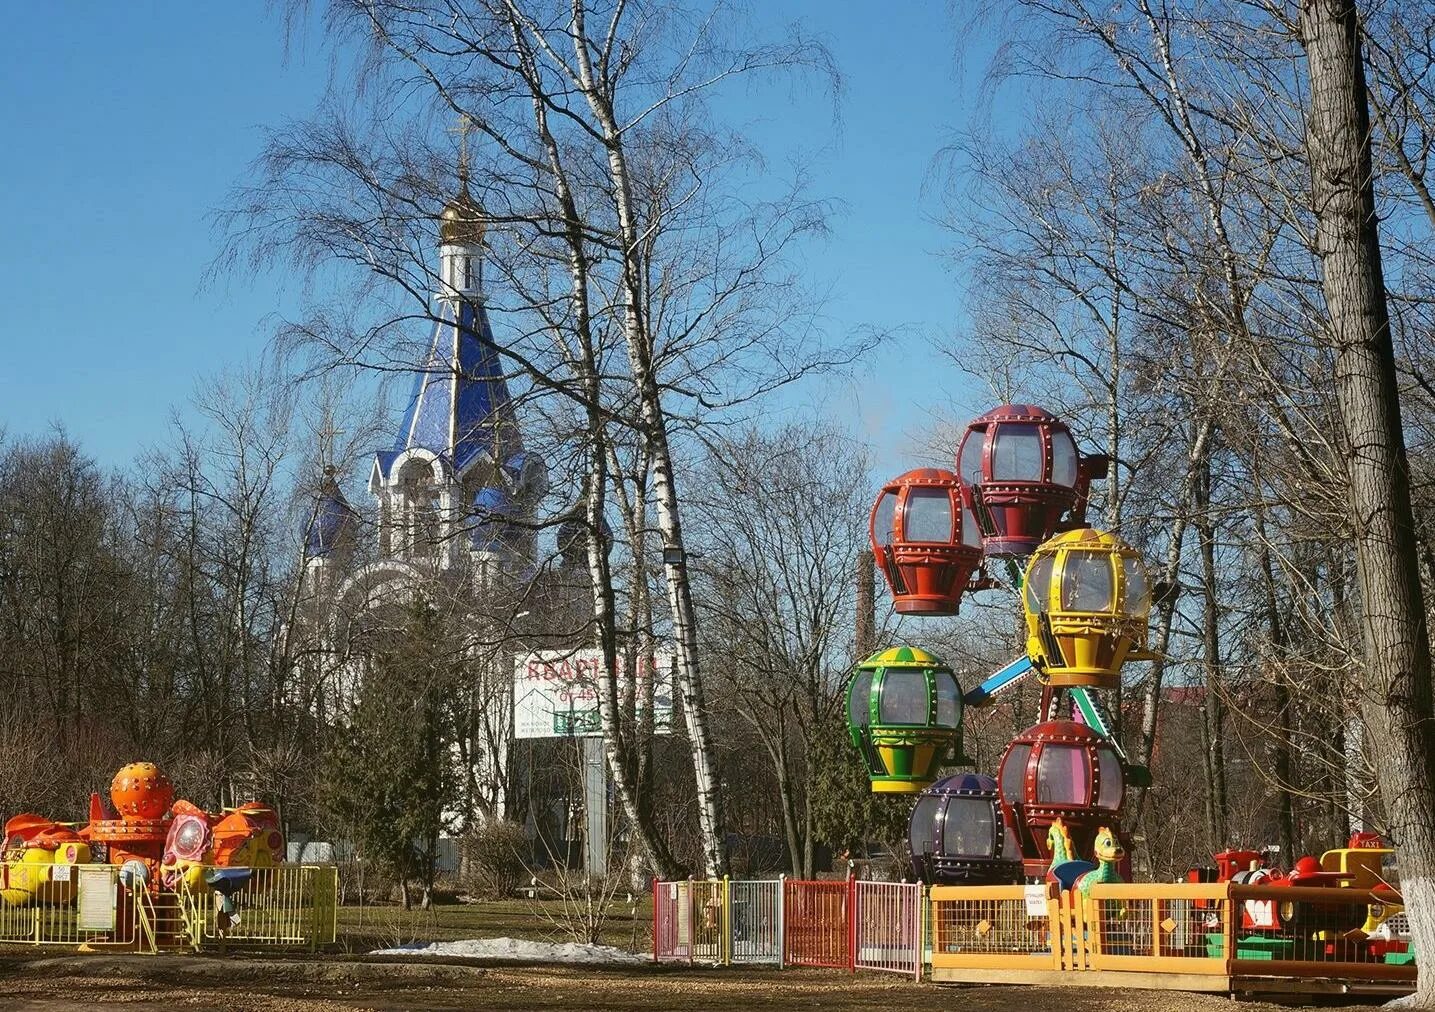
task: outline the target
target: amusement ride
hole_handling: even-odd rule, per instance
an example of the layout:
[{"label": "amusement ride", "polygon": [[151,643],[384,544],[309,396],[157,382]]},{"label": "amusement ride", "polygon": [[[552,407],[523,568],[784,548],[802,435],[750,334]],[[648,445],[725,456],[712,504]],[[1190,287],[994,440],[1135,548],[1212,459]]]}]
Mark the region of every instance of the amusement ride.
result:
[{"label": "amusement ride", "polygon": [[[1076,853],[1089,853],[1103,828],[1127,851],[1118,818],[1127,781],[1142,782],[1146,772],[1126,761],[1096,691],[1116,688],[1126,661],[1148,658],[1145,630],[1152,597],[1138,552],[1115,535],[1085,525],[1091,482],[1107,477],[1108,459],[1080,453],[1067,423],[1038,406],[1008,403],[970,421],[957,449],[955,472],[934,468],[911,470],[883,486],[870,515],[873,556],[900,614],[946,617],[957,613],[964,595],[1004,585],[992,572],[1000,563],[1025,612],[1026,652],[965,693],[951,668],[926,651],[904,646],[882,651],[860,664],[847,689],[849,735],[866,762],[874,792],[920,795],[911,815],[910,842],[913,867],[924,880],[953,883],[1008,882],[1044,874],[1052,862],[1051,828],[1059,822]],[[962,752],[962,709],[988,706],[1030,674],[1041,685],[1041,722],[1013,738],[1001,757],[998,775],[960,774],[934,783],[942,765],[971,765]]]},{"label": "amusement ride", "polygon": [[[885,484],[870,513],[872,551],[899,615],[955,616],[965,594],[1006,586],[1017,593],[1024,613],[1025,652],[966,691],[952,669],[928,651],[905,645],[885,649],[862,662],[847,685],[848,735],[865,762],[874,792],[917,795],[908,824],[911,870],[922,881],[941,884],[992,884],[1047,880],[1068,888],[1107,875],[1129,877],[1131,841],[1120,824],[1126,786],[1149,786],[1150,774],[1123,753],[1101,694],[1118,688],[1125,663],[1155,658],[1146,645],[1152,589],[1139,553],[1115,534],[1087,526],[1086,515],[1091,484],[1108,476],[1108,458],[1080,453],[1069,425],[1048,410],[1028,404],[1005,404],[970,421],[956,450],[956,471],[921,467]],[[1349,846],[1297,862],[1288,874],[1268,866],[1258,852],[1234,849],[1215,855],[1215,867],[1190,872],[1197,881],[1270,881],[1333,885],[1357,879],[1367,886],[1380,884],[1369,869],[1392,852],[1374,834],[1363,834]],[[1004,747],[995,777],[973,772],[936,779],[942,766],[973,765],[962,751],[963,709],[987,707],[1030,675],[1041,686],[1040,722],[1018,734]]]}]

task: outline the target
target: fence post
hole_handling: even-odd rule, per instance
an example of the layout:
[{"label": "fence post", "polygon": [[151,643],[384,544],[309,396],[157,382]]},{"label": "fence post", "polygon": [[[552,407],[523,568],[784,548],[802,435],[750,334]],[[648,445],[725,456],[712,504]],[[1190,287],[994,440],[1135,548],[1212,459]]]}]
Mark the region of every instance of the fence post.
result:
[{"label": "fence post", "polygon": [[1226,894],[1222,902],[1224,919],[1223,934],[1225,963],[1227,976],[1231,974],[1237,954],[1238,922],[1241,916],[1242,905],[1233,899],[1231,883],[1227,883]]},{"label": "fence post", "polygon": [[694,877],[690,875],[688,881],[689,941],[689,960],[690,966],[695,964],[695,955],[697,947],[698,931],[698,904]]},{"label": "fence post", "polygon": [[652,882],[653,905],[653,946],[655,963],[659,961],[659,927],[660,923],[659,910],[659,877],[655,875]]},{"label": "fence post", "polygon": [[731,909],[730,875],[724,874],[722,881],[722,900],[719,929],[720,961],[724,966],[730,966],[733,940]]},{"label": "fence post", "polygon": [[847,881],[848,910],[849,918],[848,961],[849,972],[856,973],[857,941],[858,920],[857,911],[857,895],[855,873],[849,864],[849,873]]},{"label": "fence post", "polygon": [[914,982],[921,983],[925,951],[926,917],[926,887],[925,883],[917,882],[916,887],[916,901],[914,905],[915,929],[913,933],[916,948],[914,963]]},{"label": "fence post", "polygon": [[786,873],[779,875],[777,902],[778,968],[784,970],[786,963],[786,947],[787,943],[786,934]]}]

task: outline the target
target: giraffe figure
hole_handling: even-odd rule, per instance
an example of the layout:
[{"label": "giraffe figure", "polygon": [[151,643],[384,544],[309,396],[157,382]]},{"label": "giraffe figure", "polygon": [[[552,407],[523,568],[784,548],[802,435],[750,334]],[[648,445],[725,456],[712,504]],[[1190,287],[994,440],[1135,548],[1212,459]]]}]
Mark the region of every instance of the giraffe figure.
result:
[{"label": "giraffe figure", "polygon": [[1050,868],[1058,865],[1075,859],[1074,849],[1069,832],[1063,820],[1058,817],[1053,822],[1048,831],[1047,838],[1047,844],[1051,853]]},{"label": "giraffe figure", "polygon": [[1095,839],[1093,848],[1098,864],[1096,868],[1083,874],[1076,880],[1075,887],[1083,896],[1089,897],[1092,888],[1097,884],[1120,882],[1124,881],[1117,869],[1118,862],[1124,857],[1124,849],[1112,829],[1108,827],[1101,827]]}]

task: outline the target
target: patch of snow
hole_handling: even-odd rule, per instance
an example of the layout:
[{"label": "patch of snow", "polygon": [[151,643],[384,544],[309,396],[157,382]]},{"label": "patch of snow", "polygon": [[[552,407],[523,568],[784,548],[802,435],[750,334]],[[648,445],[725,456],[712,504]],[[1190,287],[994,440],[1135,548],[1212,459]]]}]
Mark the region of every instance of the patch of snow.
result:
[{"label": "patch of snow", "polygon": [[385,955],[451,957],[499,959],[536,963],[637,964],[649,961],[648,957],[611,946],[571,942],[557,943],[498,937],[427,943],[416,942],[397,948],[374,950],[371,955]]}]

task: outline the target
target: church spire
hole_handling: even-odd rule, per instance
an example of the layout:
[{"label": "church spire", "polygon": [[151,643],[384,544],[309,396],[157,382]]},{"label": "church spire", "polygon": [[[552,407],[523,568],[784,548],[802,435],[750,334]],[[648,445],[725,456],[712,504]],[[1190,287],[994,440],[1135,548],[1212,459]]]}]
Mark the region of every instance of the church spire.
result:
[{"label": "church spire", "polygon": [[442,210],[439,223],[441,286],[439,296],[450,301],[477,301],[482,299],[482,251],[485,229],[482,209],[469,192],[469,160],[468,135],[474,129],[472,119],[464,113],[454,131],[459,134],[458,178],[460,191]]}]

